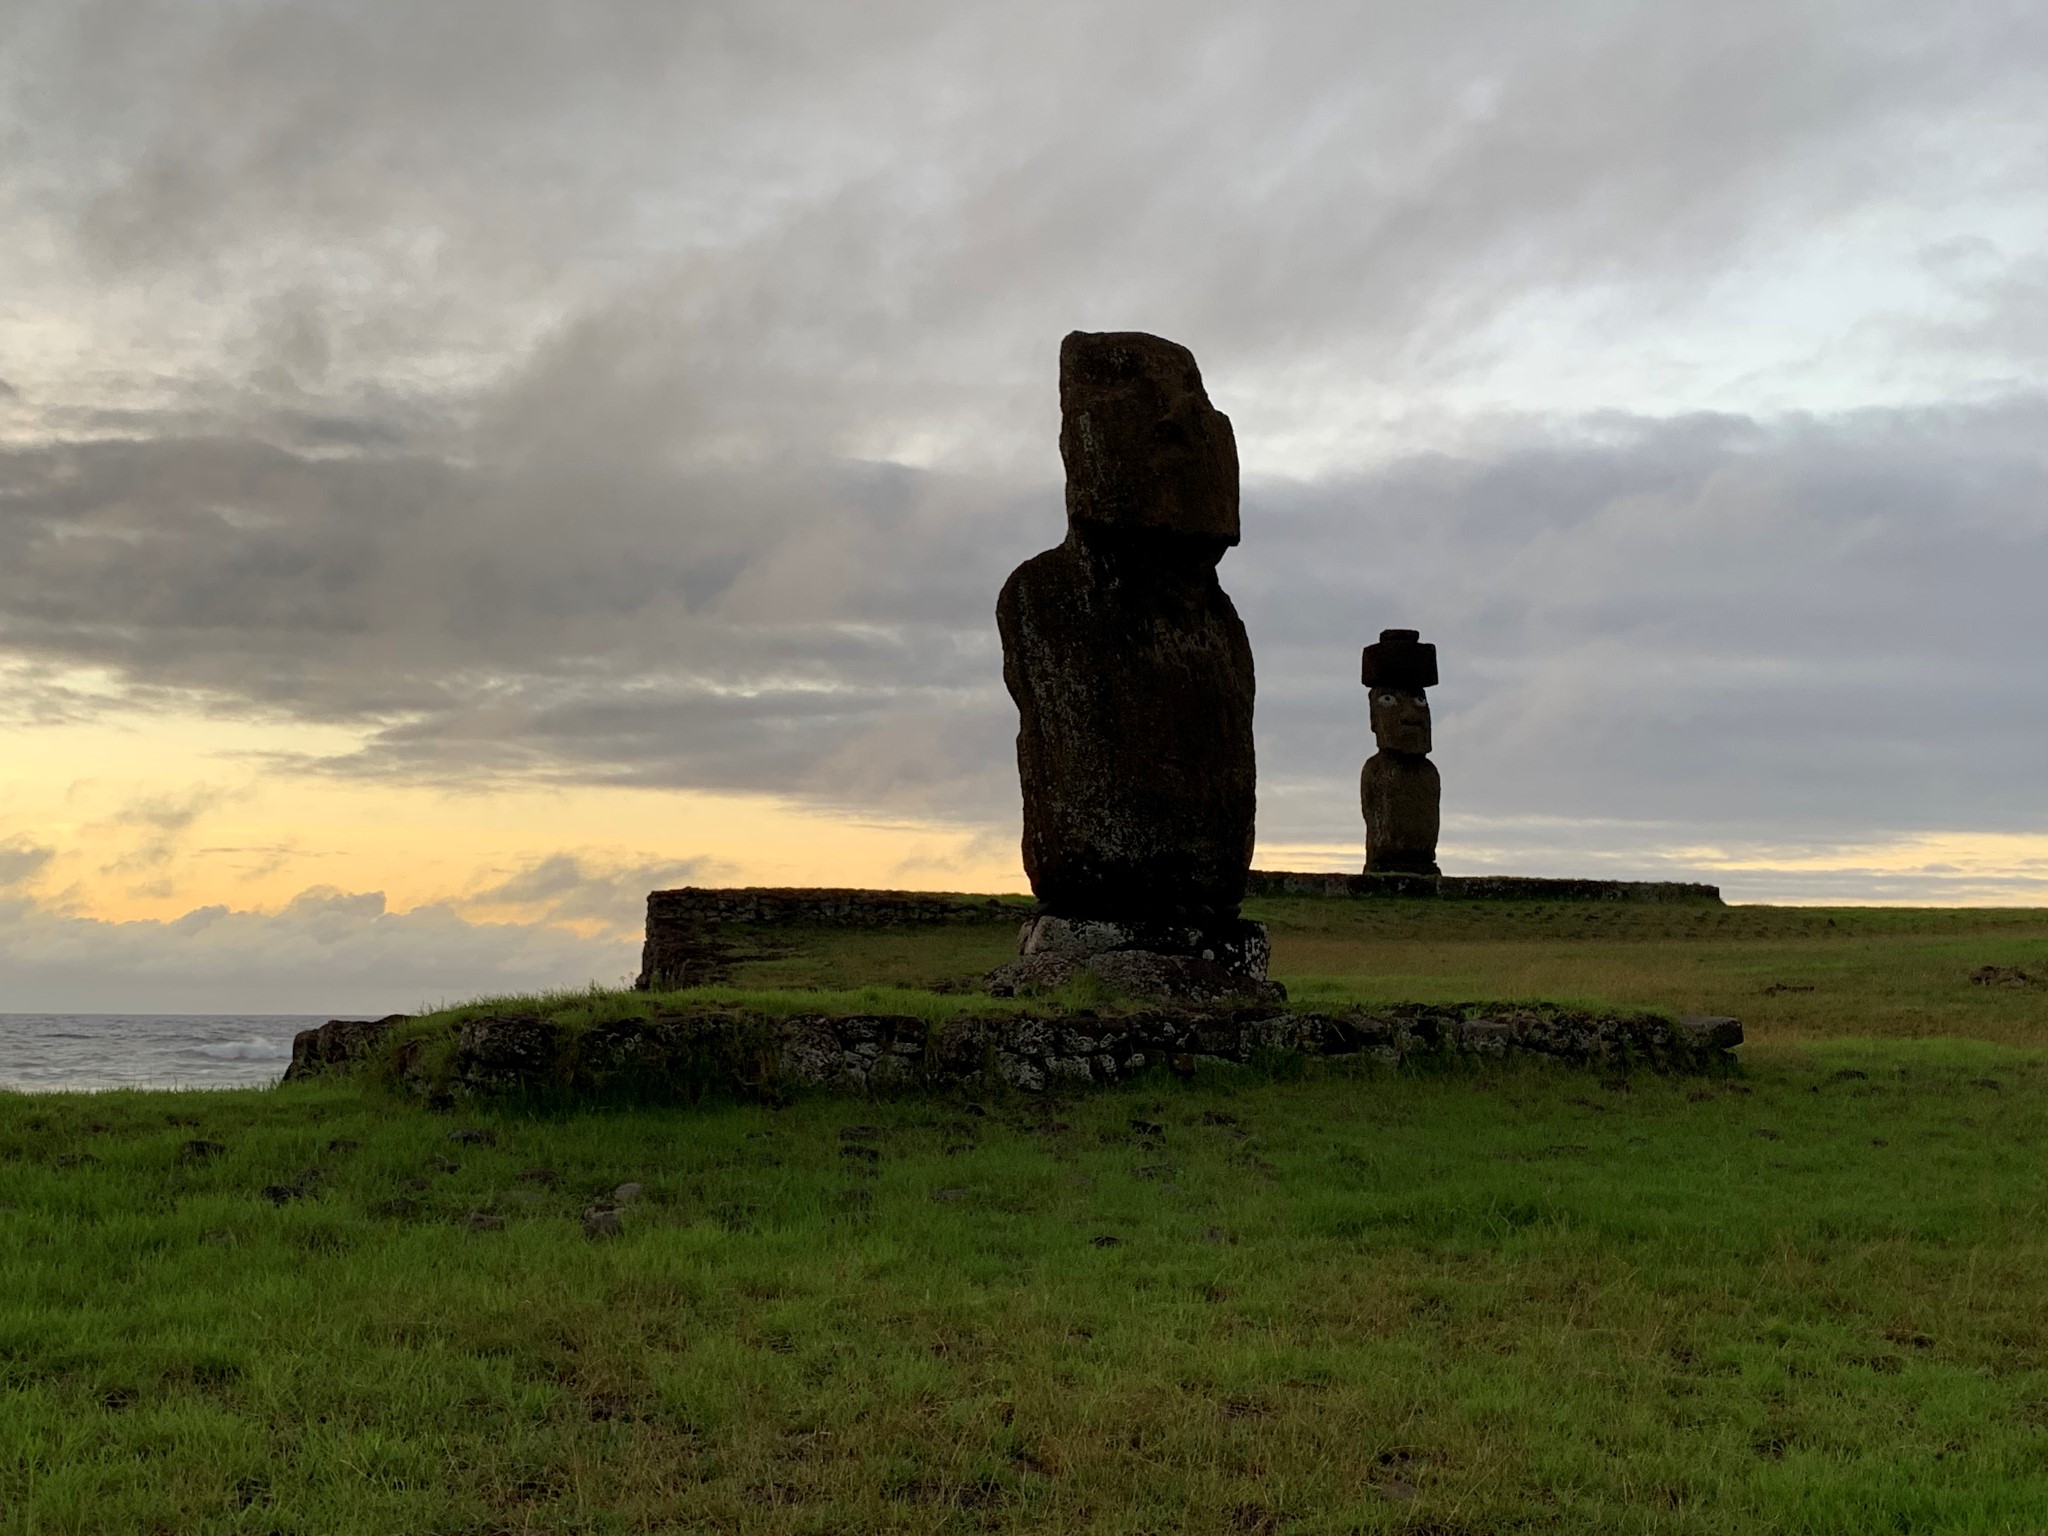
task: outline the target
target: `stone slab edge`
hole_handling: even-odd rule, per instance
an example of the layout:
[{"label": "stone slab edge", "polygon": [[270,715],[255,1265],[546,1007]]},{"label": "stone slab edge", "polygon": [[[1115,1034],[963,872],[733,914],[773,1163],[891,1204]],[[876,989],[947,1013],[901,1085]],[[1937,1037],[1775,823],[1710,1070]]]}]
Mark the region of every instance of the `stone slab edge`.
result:
[{"label": "stone slab edge", "polygon": [[1599,1013],[1540,1005],[1413,1005],[1332,1013],[1155,1009],[1115,1015],[1009,1013],[961,1017],[934,1025],[910,1016],[810,1015],[776,1018],[734,1011],[662,1013],[571,1030],[549,1019],[507,1015],[482,1016],[451,1026],[454,1048],[429,1074],[417,1035],[385,1051],[393,1028],[407,1020],[337,1021],[298,1034],[286,1083],[349,1070],[380,1057],[393,1078],[432,1097],[548,1093],[601,1098],[615,1093],[692,1100],[711,1090],[766,1098],[805,1088],[854,1093],[977,1086],[1036,1092],[1055,1087],[1116,1083],[1157,1065],[1188,1073],[1203,1065],[1248,1065],[1289,1056],[1359,1058],[1393,1067],[1409,1061],[1525,1057],[1666,1071],[1725,1071],[1744,1036],[1739,1020],[1714,1015],[1671,1019],[1644,1013]]},{"label": "stone slab edge", "polygon": [[1253,870],[1248,875],[1247,898],[1280,896],[1433,898],[1465,900],[1602,901],[1659,904],[1703,903],[1722,905],[1719,886],[1692,882],[1636,882],[1589,879],[1497,876],[1445,876],[1266,871]]}]

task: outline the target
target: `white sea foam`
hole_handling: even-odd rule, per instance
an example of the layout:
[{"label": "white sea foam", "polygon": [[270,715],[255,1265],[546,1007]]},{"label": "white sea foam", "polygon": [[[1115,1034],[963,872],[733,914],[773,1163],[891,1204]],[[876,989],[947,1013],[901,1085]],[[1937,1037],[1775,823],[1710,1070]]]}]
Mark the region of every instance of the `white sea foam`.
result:
[{"label": "white sea foam", "polygon": [[320,1023],[322,1016],[120,1015],[0,1014],[0,1088],[34,1091],[157,1088],[252,1087],[275,1083],[289,1058],[291,1037],[300,1029]]}]

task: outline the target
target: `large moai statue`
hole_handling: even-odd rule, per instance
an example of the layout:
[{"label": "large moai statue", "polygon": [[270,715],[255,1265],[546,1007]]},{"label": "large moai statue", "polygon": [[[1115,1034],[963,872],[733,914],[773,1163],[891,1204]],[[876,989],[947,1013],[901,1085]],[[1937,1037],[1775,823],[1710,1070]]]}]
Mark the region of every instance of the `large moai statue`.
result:
[{"label": "large moai statue", "polygon": [[1441,777],[1427,755],[1432,749],[1430,712],[1425,690],[1438,682],[1435,645],[1420,643],[1417,630],[1382,630],[1378,643],[1364,647],[1361,680],[1369,692],[1370,722],[1379,750],[1365,763],[1361,777],[1361,804],[1367,830],[1366,873],[1438,874],[1436,846],[1440,828]]},{"label": "large moai statue", "polygon": [[1218,560],[1239,540],[1238,464],[1230,420],[1210,404],[1191,352],[1147,333],[1075,333],[1066,336],[1060,351],[1061,451],[1066,471],[1067,538],[1013,572],[997,603],[1006,685],[1020,712],[1017,750],[1024,811],[1023,861],[1044,915],[1025,928],[1023,952],[1077,956],[1120,950],[1186,956],[1263,978],[1265,931],[1238,918],[1254,841],[1253,660],[1244,627],[1217,577]]}]

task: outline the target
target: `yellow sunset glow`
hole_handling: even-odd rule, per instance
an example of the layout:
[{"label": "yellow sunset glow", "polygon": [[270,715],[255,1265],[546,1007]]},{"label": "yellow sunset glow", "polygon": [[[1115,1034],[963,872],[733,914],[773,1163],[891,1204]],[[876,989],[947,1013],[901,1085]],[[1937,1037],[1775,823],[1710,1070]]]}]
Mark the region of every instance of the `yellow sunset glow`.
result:
[{"label": "yellow sunset glow", "polygon": [[130,716],[117,722],[56,725],[17,732],[11,770],[0,790],[0,839],[51,848],[55,854],[34,884],[39,897],[80,915],[107,919],[170,918],[204,905],[273,910],[310,886],[382,891],[394,911],[447,901],[478,917],[518,917],[520,905],[477,897],[551,854],[573,853],[597,867],[620,869],[700,860],[694,879],[729,884],[874,885],[929,889],[1020,890],[1025,885],[1014,842],[960,828],[833,815],[773,797],[662,789],[483,785],[473,790],[360,780],[277,768],[276,759],[332,754],[355,744],[349,732],[172,715]]}]

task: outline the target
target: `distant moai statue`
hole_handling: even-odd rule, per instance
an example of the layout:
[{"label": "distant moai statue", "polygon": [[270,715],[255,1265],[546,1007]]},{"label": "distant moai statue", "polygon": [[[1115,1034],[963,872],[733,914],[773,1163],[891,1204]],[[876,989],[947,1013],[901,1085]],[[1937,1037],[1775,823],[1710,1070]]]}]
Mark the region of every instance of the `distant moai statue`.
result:
[{"label": "distant moai statue", "polygon": [[1361,804],[1367,830],[1366,873],[1438,874],[1436,847],[1440,826],[1440,775],[1427,755],[1432,749],[1430,714],[1425,690],[1438,682],[1435,645],[1421,643],[1415,630],[1382,630],[1378,643],[1363,648],[1362,682],[1369,691],[1370,722],[1379,751],[1365,763],[1361,777]]}]

